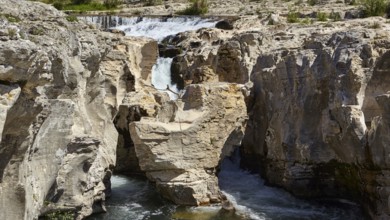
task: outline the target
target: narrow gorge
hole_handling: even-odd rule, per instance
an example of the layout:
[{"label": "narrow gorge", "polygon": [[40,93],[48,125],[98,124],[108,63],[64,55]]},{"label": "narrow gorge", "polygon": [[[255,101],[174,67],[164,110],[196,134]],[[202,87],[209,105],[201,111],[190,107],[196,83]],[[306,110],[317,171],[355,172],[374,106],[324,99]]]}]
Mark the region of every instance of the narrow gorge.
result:
[{"label": "narrow gorge", "polygon": [[[221,16],[200,17],[170,16],[148,17],[130,17],[111,15],[75,16],[66,14],[45,3],[20,0],[0,0],[0,219],[181,219],[229,220],[258,219],[390,219],[390,175],[388,166],[390,146],[390,23],[383,17],[345,20],[331,23],[299,24],[286,23],[280,15],[227,17]],[[381,28],[370,28],[372,23],[379,23]]]}]

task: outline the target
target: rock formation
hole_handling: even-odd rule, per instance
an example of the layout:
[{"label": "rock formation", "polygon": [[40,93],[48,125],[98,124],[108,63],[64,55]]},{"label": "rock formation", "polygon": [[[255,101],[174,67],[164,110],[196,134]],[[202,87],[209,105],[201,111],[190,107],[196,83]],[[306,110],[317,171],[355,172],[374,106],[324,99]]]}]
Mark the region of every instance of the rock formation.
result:
[{"label": "rock formation", "polygon": [[219,163],[225,156],[229,156],[235,147],[239,146],[243,137],[246,119],[245,92],[245,87],[241,85],[222,83],[189,85],[181,100],[165,102],[154,117],[144,117],[138,122],[130,123],[130,132],[134,142],[136,152],[141,170],[145,171],[148,178],[156,183],[157,189],[163,196],[178,204],[187,205],[204,205],[221,201],[216,173]]},{"label": "rock formation", "polygon": [[[182,34],[175,45],[189,49],[180,56],[176,57],[172,67],[174,76],[185,84],[213,81],[244,83],[249,82],[253,83],[251,94],[247,100],[249,119],[241,149],[243,165],[261,173],[269,184],[280,186],[296,195],[304,197],[341,197],[360,202],[373,219],[388,219],[390,214],[390,198],[387,163],[389,142],[388,134],[389,94],[388,53],[389,34],[380,29],[367,29],[374,23],[380,23],[384,29],[389,27],[384,20],[377,18],[314,26],[292,25],[259,26],[255,22],[243,24],[238,21],[237,26],[252,26],[254,30],[246,33],[244,28],[229,32],[211,29]],[[199,74],[207,77],[199,80]],[[196,47],[190,47],[199,41]]]},{"label": "rock formation", "polygon": [[125,95],[139,87],[142,82],[150,83],[151,68],[157,57],[157,43],[151,40],[128,38],[108,33],[103,33],[89,25],[68,16],[45,4],[26,1],[10,0],[0,0],[0,132],[1,136],[0,151],[0,219],[35,219],[39,216],[55,214],[60,215],[75,215],[79,219],[104,209],[104,203],[112,170],[115,165],[118,132],[112,122]]},{"label": "rock formation", "polygon": [[[390,215],[389,152],[390,113],[389,34],[390,25],[380,18],[310,25],[295,24],[288,25],[277,14],[260,20],[256,17],[242,17],[224,29],[203,29],[178,35],[166,40],[175,47],[171,78],[185,91],[178,100],[169,100],[169,96],[154,89],[150,84],[151,69],[158,55],[158,43],[149,39],[123,37],[122,34],[104,33],[85,23],[43,4],[16,0],[0,0],[0,211],[0,219],[34,219],[46,215],[71,215],[79,219],[103,210],[105,198],[109,193],[109,179],[116,163],[118,172],[144,172],[163,196],[178,204],[199,205],[221,202],[217,177],[218,164],[240,145],[244,166],[261,172],[269,184],[280,186],[297,195],[304,197],[341,197],[360,202],[373,219],[388,219]],[[376,21],[383,29],[370,29]],[[271,18],[277,24],[268,26]]]}]

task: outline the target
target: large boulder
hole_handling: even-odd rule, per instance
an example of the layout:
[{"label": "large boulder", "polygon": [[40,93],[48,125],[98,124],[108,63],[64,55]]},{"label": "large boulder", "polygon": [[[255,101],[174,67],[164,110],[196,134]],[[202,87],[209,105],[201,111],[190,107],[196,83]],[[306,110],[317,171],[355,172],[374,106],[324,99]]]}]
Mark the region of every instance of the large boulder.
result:
[{"label": "large boulder", "polygon": [[155,182],[158,191],[164,196],[177,204],[186,205],[203,205],[222,201],[221,200],[216,173],[219,163],[225,156],[229,156],[235,147],[239,146],[244,133],[246,117],[243,85],[212,83],[188,86],[182,99],[165,103],[154,118],[143,117],[139,122],[130,123],[130,131],[134,144],[140,167],[151,181]]}]

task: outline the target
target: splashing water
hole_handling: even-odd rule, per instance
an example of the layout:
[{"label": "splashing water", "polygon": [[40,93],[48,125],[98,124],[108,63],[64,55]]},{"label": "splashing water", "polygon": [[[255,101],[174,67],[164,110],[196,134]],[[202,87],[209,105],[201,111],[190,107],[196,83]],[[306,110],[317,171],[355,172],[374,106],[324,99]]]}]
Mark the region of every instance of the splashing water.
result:
[{"label": "splashing water", "polygon": [[[157,60],[156,64],[153,66],[152,71],[152,83],[155,88],[159,90],[166,91],[170,97],[171,100],[174,100],[178,98],[177,94],[179,93],[179,89],[178,91],[176,84],[172,84],[171,77],[171,63],[172,65],[173,58],[167,58],[159,57]],[[168,86],[171,91],[167,90]]]},{"label": "splashing water", "polygon": [[113,28],[124,31],[127,36],[149,37],[159,41],[170,35],[174,35],[178,33],[187,31],[196,30],[207,27],[210,28],[215,26],[216,21],[209,19],[204,19],[197,17],[185,17],[163,18],[158,18],[136,17],[127,18],[115,16],[92,16],[88,17],[82,17],[88,21],[97,24],[104,28]]},{"label": "splashing water", "polygon": [[165,213],[170,213],[170,209],[173,208],[173,205],[163,200],[153,188],[148,181],[143,178],[134,177],[130,178],[122,176],[111,176],[111,182],[112,194],[110,199],[108,199],[106,203],[107,213],[94,215],[93,215],[86,219],[93,220],[132,220],[155,219],[167,220],[170,219]]},{"label": "splashing water", "polygon": [[107,213],[95,215],[88,218],[88,220],[142,220],[146,219],[157,220],[169,220],[173,219],[196,220],[269,220],[273,219],[282,220],[344,220],[348,219],[359,220],[363,219],[359,206],[353,203],[337,201],[332,204],[321,204],[321,202],[300,200],[292,196],[288,193],[280,189],[264,186],[264,181],[258,176],[249,173],[239,169],[238,164],[238,159],[237,154],[232,158],[228,158],[224,160],[218,177],[222,191],[236,208],[236,215],[224,214],[220,212],[220,206],[192,207],[177,206],[162,198],[145,178],[135,177],[114,176],[111,178],[112,186],[112,196],[106,203],[107,209]]},{"label": "splashing water", "polygon": [[269,187],[264,185],[264,181],[258,175],[254,175],[244,171],[239,168],[239,153],[237,150],[232,157],[224,159],[218,178],[219,178],[220,187],[227,197],[235,206],[237,211],[250,219],[262,220],[263,219],[298,220],[309,220],[313,219],[320,220],[337,220],[352,219],[356,220],[363,219],[359,206],[353,203],[340,200],[324,203],[317,201],[309,201],[297,199],[290,194],[280,189]]}]

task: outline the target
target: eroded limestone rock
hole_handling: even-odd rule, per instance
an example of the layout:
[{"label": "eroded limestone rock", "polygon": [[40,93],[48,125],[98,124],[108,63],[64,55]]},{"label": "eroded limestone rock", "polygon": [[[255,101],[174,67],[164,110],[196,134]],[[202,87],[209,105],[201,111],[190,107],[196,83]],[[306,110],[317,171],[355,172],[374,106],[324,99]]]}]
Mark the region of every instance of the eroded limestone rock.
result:
[{"label": "eroded limestone rock", "polygon": [[[389,203],[388,158],[387,149],[389,145],[387,124],[389,80],[388,62],[389,58],[389,33],[380,29],[366,29],[374,22],[380,23],[385,30],[388,26],[382,18],[375,18],[350,21],[328,25],[319,24],[309,25],[274,25],[256,26],[257,21],[247,17],[236,21],[234,31],[204,30],[179,34],[177,45],[187,45],[187,51],[174,59],[173,68],[175,76],[183,79],[183,84],[206,82],[210,80],[242,83],[250,81],[254,84],[247,101],[249,117],[241,149],[243,165],[260,172],[270,184],[280,186],[297,195],[307,197],[342,197],[360,202],[373,219],[388,219],[390,214]],[[201,70],[210,70],[205,74],[198,74]],[[246,31],[250,26],[254,27],[252,31]],[[200,80],[198,75],[208,76]],[[190,46],[195,43],[201,41],[194,47]],[[207,31],[209,38],[204,38]]]},{"label": "eroded limestone rock", "polygon": [[216,173],[217,166],[224,157],[230,155],[234,147],[239,145],[243,136],[246,119],[246,109],[242,85],[210,83],[210,84],[189,85],[182,99],[165,103],[154,118],[143,117],[139,122],[130,123],[130,133],[135,145],[135,149],[141,170],[145,171],[148,178],[156,183],[157,189],[165,197],[178,204],[187,205],[202,205],[220,202],[220,195]]},{"label": "eroded limestone rock", "polygon": [[157,42],[146,39],[125,38],[119,34],[104,33],[81,21],[69,22],[65,14],[56,10],[52,7],[38,2],[10,0],[0,0],[0,30],[10,30],[7,36],[2,36],[0,43],[0,179],[0,219],[34,219],[54,211],[60,211],[81,219],[93,213],[104,210],[104,203],[112,171],[115,165],[118,133],[114,125],[113,120],[126,94],[135,90],[143,84],[150,84],[150,71],[157,57]]}]

